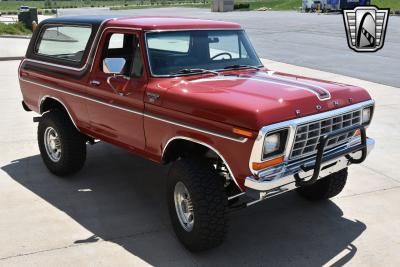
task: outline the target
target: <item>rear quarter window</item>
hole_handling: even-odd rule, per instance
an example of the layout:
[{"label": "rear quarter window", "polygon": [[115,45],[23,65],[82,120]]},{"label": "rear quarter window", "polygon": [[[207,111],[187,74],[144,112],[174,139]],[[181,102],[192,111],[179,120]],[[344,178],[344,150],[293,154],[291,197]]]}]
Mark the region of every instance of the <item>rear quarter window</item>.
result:
[{"label": "rear quarter window", "polygon": [[62,60],[76,62],[81,62],[87,45],[93,29],[89,26],[62,26],[58,25],[56,26],[45,26],[40,34],[37,42],[35,48],[34,53],[38,55],[43,56],[50,57],[58,60]]}]

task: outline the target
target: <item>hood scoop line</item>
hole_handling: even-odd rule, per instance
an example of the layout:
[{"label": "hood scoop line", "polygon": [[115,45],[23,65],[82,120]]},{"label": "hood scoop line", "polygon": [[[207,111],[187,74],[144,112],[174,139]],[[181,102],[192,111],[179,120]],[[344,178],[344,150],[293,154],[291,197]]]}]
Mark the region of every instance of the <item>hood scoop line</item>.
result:
[{"label": "hood scoop line", "polygon": [[280,77],[273,76],[274,72],[275,71],[270,71],[266,73],[263,73],[262,77],[268,79],[269,79],[286,82],[290,85],[291,84],[295,85],[296,87],[298,86],[305,87],[304,89],[312,92],[318,96],[319,100],[324,101],[324,100],[328,100],[332,97],[331,96],[330,92],[326,89],[320,86],[309,83],[297,81]]},{"label": "hood scoop line", "polygon": [[302,82],[284,78],[275,76],[271,76],[275,73],[272,71],[268,71],[268,73],[262,72],[257,72],[254,76],[248,75],[243,75],[239,74],[237,75],[233,74],[223,75],[212,77],[206,78],[202,78],[195,80],[190,81],[190,83],[197,83],[213,81],[230,80],[239,80],[244,79],[258,81],[262,82],[294,87],[300,89],[305,90],[312,93],[316,95],[320,101],[324,101],[329,100],[331,96],[330,92],[326,89],[320,86],[305,82]]}]

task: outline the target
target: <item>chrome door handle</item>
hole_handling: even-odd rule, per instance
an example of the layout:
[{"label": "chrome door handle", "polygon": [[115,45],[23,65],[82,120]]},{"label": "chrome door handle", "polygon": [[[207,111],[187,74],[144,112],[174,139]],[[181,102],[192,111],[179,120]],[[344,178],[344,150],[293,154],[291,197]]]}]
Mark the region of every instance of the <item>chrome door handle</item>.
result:
[{"label": "chrome door handle", "polygon": [[98,86],[102,83],[101,82],[96,80],[92,80],[91,79],[90,84],[94,86]]}]

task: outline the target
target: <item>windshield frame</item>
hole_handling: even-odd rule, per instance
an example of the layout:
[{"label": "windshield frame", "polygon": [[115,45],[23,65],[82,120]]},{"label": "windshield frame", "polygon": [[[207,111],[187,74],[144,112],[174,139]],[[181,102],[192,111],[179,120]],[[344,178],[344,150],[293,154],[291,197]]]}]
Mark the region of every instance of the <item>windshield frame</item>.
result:
[{"label": "windshield frame", "polygon": [[250,44],[251,49],[259,63],[259,65],[252,67],[246,67],[227,69],[224,68],[220,69],[210,69],[210,72],[215,72],[228,71],[246,69],[259,69],[264,67],[257,53],[248,36],[243,28],[209,28],[199,29],[193,28],[195,29],[177,29],[149,30],[144,32],[144,39],[146,58],[148,63],[149,71],[151,77],[162,77],[166,78],[197,75],[206,73],[208,72],[185,73],[177,74],[179,73],[171,74],[154,74],[152,69],[149,50],[148,45],[147,34],[156,32],[167,32],[188,31],[241,31],[247,39]]}]

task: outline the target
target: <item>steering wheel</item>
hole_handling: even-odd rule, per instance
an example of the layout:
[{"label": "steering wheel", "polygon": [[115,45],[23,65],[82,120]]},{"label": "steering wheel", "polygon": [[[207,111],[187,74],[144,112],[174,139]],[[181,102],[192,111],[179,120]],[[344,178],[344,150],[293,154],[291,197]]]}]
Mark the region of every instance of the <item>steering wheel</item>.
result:
[{"label": "steering wheel", "polygon": [[230,53],[226,52],[220,52],[222,53],[218,53],[218,54],[213,56],[211,59],[212,60],[213,60],[218,57],[224,55],[230,56],[229,57],[229,59],[232,59],[232,55]]}]

